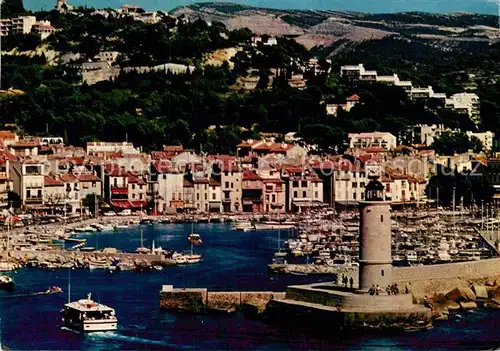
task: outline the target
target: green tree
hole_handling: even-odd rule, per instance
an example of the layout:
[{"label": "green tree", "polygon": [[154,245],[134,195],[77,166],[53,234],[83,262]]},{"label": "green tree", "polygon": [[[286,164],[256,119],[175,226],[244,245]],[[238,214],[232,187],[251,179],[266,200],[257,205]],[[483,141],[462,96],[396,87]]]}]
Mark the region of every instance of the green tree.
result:
[{"label": "green tree", "polygon": [[0,12],[1,18],[10,18],[25,14],[25,11],[22,0],[3,0],[0,6]]},{"label": "green tree", "polygon": [[96,201],[96,197],[99,208],[103,208],[101,206],[106,204],[103,197],[99,195],[91,194],[87,194],[83,200],[82,198],[82,204],[83,206],[88,208],[90,212],[94,214],[95,217]]}]

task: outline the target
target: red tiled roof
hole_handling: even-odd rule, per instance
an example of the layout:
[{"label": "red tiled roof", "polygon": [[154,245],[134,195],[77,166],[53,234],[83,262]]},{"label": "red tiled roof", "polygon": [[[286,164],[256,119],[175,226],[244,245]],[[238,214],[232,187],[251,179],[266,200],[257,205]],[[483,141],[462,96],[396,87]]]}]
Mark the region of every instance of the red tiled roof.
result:
[{"label": "red tiled roof", "polygon": [[75,175],[78,180],[81,181],[100,181],[100,180],[96,175],[92,174],[78,174],[80,175]]},{"label": "red tiled roof", "polygon": [[220,186],[220,183],[214,180],[215,179],[210,179],[209,181],[209,185],[212,186]]},{"label": "red tiled roof", "polygon": [[281,152],[285,152],[293,148],[296,145],[290,144],[286,144],[274,143],[271,147],[270,152],[274,152],[276,153]]},{"label": "red tiled roof", "polygon": [[207,178],[195,178],[193,179],[194,183],[199,183],[197,184],[203,183],[207,183],[207,184],[209,183],[209,179]]},{"label": "red tiled roof", "polygon": [[172,162],[166,159],[162,159],[153,163],[153,167],[155,168],[158,173],[166,173],[170,171],[172,167]]},{"label": "red tiled roof", "polygon": [[57,179],[56,178],[52,176],[46,176],[48,175],[44,176],[44,186],[61,186],[64,184],[61,180]]},{"label": "red tiled roof", "polygon": [[71,173],[67,173],[60,176],[61,180],[66,183],[67,183],[77,182],[77,178],[72,174]]},{"label": "red tiled roof", "polygon": [[12,132],[8,131],[0,131],[0,139],[14,139],[16,138],[16,134]]},{"label": "red tiled roof", "polygon": [[193,187],[193,183],[185,179],[184,178],[183,185],[185,188],[188,187]]},{"label": "red tiled roof", "polygon": [[164,145],[163,151],[170,152],[174,152],[178,153],[184,151],[184,147],[181,145],[166,145],[165,147]]},{"label": "red tiled roof", "polygon": [[243,180],[262,180],[262,178],[255,173],[251,171],[247,170],[243,171]]}]

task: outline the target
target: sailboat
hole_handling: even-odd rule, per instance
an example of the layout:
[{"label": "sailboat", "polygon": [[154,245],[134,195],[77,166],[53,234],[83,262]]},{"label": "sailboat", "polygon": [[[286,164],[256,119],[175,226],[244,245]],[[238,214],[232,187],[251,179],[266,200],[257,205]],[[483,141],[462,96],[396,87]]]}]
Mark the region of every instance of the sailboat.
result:
[{"label": "sailboat", "polygon": [[[281,252],[281,242],[280,229],[278,226],[278,252],[275,253],[275,257],[286,257],[287,255],[287,253],[285,252]],[[279,213],[278,215],[278,223],[279,221]]]},{"label": "sailboat", "polygon": [[140,254],[148,254],[152,251],[148,248],[143,246],[143,231],[141,228],[141,245],[140,247],[136,249],[136,252]]},{"label": "sailboat", "polygon": [[188,240],[191,244],[196,245],[201,245],[202,243],[201,237],[200,234],[198,234],[194,233],[194,224],[192,221],[191,226],[191,232],[188,236]]},{"label": "sailboat", "polygon": [[192,264],[197,263],[201,261],[201,255],[197,254],[194,253],[194,250],[193,243],[191,243],[191,248],[190,252],[179,255],[178,254],[175,258],[176,264],[180,265],[187,264]]}]

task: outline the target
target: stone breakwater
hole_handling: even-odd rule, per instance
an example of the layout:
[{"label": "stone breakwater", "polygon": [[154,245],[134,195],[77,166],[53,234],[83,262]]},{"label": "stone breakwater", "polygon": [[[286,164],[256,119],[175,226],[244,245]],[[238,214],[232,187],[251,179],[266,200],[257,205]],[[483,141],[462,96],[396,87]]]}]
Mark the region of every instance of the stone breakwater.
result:
[{"label": "stone breakwater", "polygon": [[237,310],[243,310],[255,314],[259,314],[264,312],[270,300],[277,298],[284,298],[286,292],[274,292],[228,291],[224,292],[218,291],[209,291],[205,288],[175,288],[170,285],[165,285],[160,292],[160,309],[190,312],[220,311],[233,312]]},{"label": "stone breakwater", "polygon": [[86,268],[93,264],[104,266],[108,266],[117,261],[124,262],[130,262],[137,266],[148,266],[152,264],[156,264],[164,266],[171,265],[175,265],[175,261],[166,258],[162,255],[127,253],[80,252],[71,252],[59,250],[54,250],[50,251],[11,251],[9,254],[9,261],[19,266],[25,266],[45,268]]}]

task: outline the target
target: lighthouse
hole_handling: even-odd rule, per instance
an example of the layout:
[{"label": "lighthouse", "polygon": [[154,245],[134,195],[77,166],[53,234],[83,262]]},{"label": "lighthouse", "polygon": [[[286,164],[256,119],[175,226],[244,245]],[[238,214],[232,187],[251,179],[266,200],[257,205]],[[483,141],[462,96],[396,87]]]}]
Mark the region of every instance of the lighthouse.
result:
[{"label": "lighthouse", "polygon": [[366,292],[373,286],[379,286],[384,291],[387,286],[392,284],[391,224],[390,201],[385,201],[384,190],[384,186],[378,179],[378,177],[371,177],[371,181],[367,185],[365,189],[365,197],[364,201],[360,202],[360,237],[359,280],[359,288],[360,292]]}]

